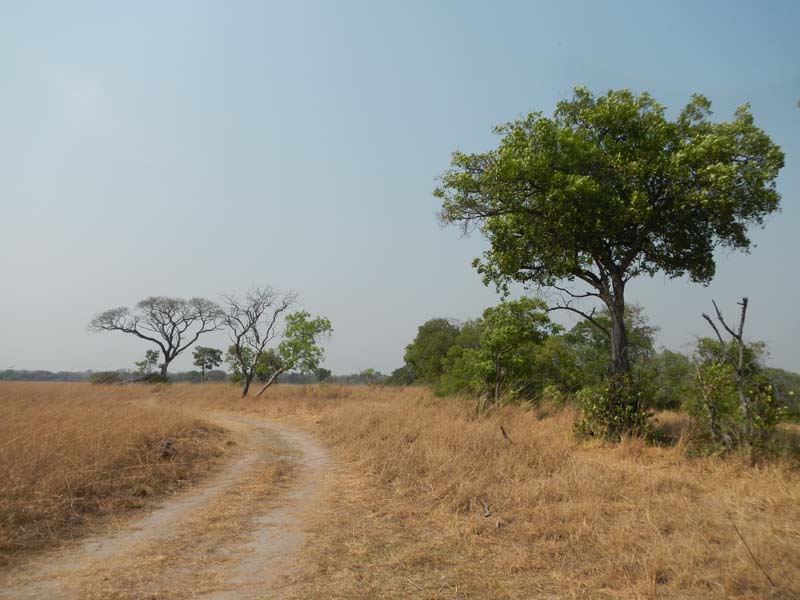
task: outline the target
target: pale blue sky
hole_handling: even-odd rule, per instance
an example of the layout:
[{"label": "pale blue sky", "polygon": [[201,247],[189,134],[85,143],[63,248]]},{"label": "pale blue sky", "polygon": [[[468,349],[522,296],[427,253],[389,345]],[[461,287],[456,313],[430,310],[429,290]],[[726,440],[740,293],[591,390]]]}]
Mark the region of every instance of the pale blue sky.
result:
[{"label": "pale blue sky", "polygon": [[[484,151],[497,143],[490,128],[534,109],[547,112],[578,83],[598,91],[622,87],[647,91],[675,111],[696,91],[708,95],[719,118],[729,118],[737,104],[751,101],[757,122],[785,149],[787,165],[778,180],[784,207],[755,238],[759,246],[749,255],[721,255],[717,278],[708,288],[662,278],[634,283],[629,294],[661,329],[660,343],[684,350],[696,334],[707,334],[700,315],[715,297],[731,312],[738,296],[751,296],[750,334],[770,343],[773,364],[800,371],[796,340],[800,332],[798,262],[800,167],[800,2],[362,2],[288,3],[246,2],[0,2],[0,339],[0,368],[95,369],[126,367],[143,354],[145,346],[129,336],[87,333],[86,325],[95,312],[155,294],[210,297],[264,283],[298,292],[307,310],[330,317],[335,328],[326,364],[337,373],[372,367],[386,371],[402,364],[402,352],[421,322],[433,316],[471,318],[498,299],[469,266],[484,244],[437,225],[432,191],[453,150]],[[207,337],[204,343],[223,347],[224,337]]]}]

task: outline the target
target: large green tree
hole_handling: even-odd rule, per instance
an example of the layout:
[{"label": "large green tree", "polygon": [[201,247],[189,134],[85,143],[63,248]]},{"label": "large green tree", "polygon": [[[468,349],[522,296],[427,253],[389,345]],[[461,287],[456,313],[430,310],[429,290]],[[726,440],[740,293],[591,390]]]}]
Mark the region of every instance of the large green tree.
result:
[{"label": "large green tree", "polygon": [[[621,381],[630,373],[629,344],[624,318],[626,285],[636,276],[662,273],[671,278],[686,275],[693,281],[707,284],[715,274],[714,249],[719,246],[746,251],[751,247],[748,227],[763,225],[766,217],[778,209],[780,198],[774,183],[785,156],[765,132],[755,126],[749,105],[738,108],[730,122],[712,122],[709,100],[697,94],[673,121],[667,117],[665,108],[646,93],[636,95],[625,89],[596,96],[586,89],[577,87],[572,98],[558,103],[552,118],[538,112],[496,128],[502,137],[498,148],[482,154],[454,153],[451,168],[444,173],[435,194],[442,202],[440,217],[444,223],[460,224],[467,231],[476,226],[489,239],[490,249],[475,264],[487,284],[493,282],[503,290],[512,282],[559,291],[561,298],[550,308],[569,310],[584,316],[610,339],[612,380]],[[603,302],[611,320],[606,326],[574,300],[593,299]]]}]

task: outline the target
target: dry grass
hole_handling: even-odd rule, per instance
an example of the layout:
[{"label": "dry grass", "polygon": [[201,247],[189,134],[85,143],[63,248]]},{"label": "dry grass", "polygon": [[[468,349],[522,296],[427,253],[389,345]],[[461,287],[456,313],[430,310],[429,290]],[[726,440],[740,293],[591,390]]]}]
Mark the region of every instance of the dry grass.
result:
[{"label": "dry grass", "polygon": [[99,387],[82,384],[4,383],[0,388],[0,566],[23,552],[52,546],[67,538],[85,534],[100,522],[141,507],[150,499],[170,492],[201,477],[222,453],[223,443],[222,431],[182,412],[153,404],[146,399],[153,389],[138,387]]},{"label": "dry grass", "polygon": [[[403,391],[361,387],[284,387],[274,388],[262,401],[236,399],[235,391],[223,388],[213,396],[193,396],[190,390],[174,390],[179,400],[211,406],[226,402],[232,410],[251,411],[307,424],[332,445],[345,466],[324,513],[315,517],[315,537],[307,547],[304,572],[286,587],[289,597],[384,598],[800,598],[800,475],[789,462],[751,469],[732,459],[686,457],[683,442],[671,447],[651,447],[634,438],[616,446],[575,442],[570,433],[574,413],[568,410],[527,410],[510,406],[476,420],[458,399],[437,400],[418,387]],[[688,423],[677,414],[664,414],[664,430],[679,440]],[[760,565],[750,556],[745,541]]]},{"label": "dry grass", "polygon": [[[687,457],[682,443],[658,449],[633,438],[615,446],[574,441],[570,432],[573,415],[569,410],[504,408],[476,420],[458,399],[438,400],[421,388],[394,389],[332,386],[276,386],[261,399],[239,399],[237,389],[223,385],[176,385],[153,392],[154,399],[190,410],[223,409],[290,421],[314,432],[332,446],[341,464],[322,511],[309,519],[313,534],[303,552],[301,568],[285,585],[283,596],[294,598],[800,598],[800,474],[790,463],[776,463],[751,469],[733,459]],[[668,437],[680,439],[688,423],[675,414],[662,416]]]}]

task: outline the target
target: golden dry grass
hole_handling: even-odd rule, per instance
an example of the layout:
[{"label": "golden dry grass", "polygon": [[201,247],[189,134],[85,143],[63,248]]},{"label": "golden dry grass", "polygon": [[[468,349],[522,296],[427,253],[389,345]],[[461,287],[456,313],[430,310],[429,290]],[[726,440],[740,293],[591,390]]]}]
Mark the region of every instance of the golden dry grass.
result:
[{"label": "golden dry grass", "polygon": [[0,386],[0,546],[0,566],[25,551],[51,547],[66,538],[85,534],[101,521],[123,515],[146,504],[148,500],[170,492],[201,477],[221,455],[224,441],[221,430],[182,412],[149,402],[147,397],[154,388],[93,386],[86,384],[20,383],[2,382]]},{"label": "golden dry grass", "polygon": [[[576,442],[571,435],[572,411],[505,407],[477,420],[458,399],[436,400],[420,387],[401,390],[360,387],[276,387],[262,400],[239,400],[230,388],[199,394],[175,387],[175,401],[255,412],[306,424],[332,445],[344,467],[325,510],[314,519],[315,535],[304,554],[304,571],[285,588],[290,598],[800,598],[800,476],[790,463],[775,463],[752,469],[733,459],[687,457],[682,444],[658,449],[633,438],[615,446]],[[677,438],[687,422],[675,414],[661,417]],[[750,555],[745,540],[774,585]],[[501,434],[502,424],[511,441]]]},{"label": "golden dry grass", "polygon": [[[800,598],[800,475],[792,464],[779,462],[752,469],[733,459],[687,457],[683,444],[658,448],[633,438],[618,445],[576,442],[571,435],[572,411],[505,407],[476,420],[463,401],[434,399],[424,388],[390,389],[361,386],[276,386],[261,399],[239,399],[237,389],[226,385],[176,385],[153,390],[152,397],[160,403],[200,412],[212,409],[257,414],[302,425],[329,443],[341,464],[321,511],[308,519],[312,534],[303,552],[300,570],[285,582],[284,597],[299,598]],[[678,439],[687,422],[677,415],[663,415],[668,430]]]}]

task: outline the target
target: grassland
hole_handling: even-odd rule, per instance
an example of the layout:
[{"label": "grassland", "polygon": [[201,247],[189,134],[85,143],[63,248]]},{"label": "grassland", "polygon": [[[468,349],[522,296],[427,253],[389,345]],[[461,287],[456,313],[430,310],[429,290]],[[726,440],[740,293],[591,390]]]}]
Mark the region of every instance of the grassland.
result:
[{"label": "grassland", "polygon": [[185,387],[173,390],[174,402],[258,413],[303,424],[330,444],[344,467],[325,510],[314,518],[315,535],[304,556],[304,572],[287,585],[288,598],[800,598],[800,475],[793,464],[781,462],[751,468],[734,459],[690,457],[680,433],[687,422],[677,414],[659,414],[660,421],[679,438],[674,445],[656,448],[634,438],[617,445],[576,442],[570,433],[574,413],[569,409],[506,407],[476,419],[463,401],[434,399],[422,387],[400,390],[371,387],[278,387],[258,401],[236,399],[235,390],[203,395]]},{"label": "grassland", "polygon": [[[675,415],[659,415],[679,440],[671,446],[654,447],[632,438],[618,445],[576,442],[570,432],[574,414],[570,409],[505,407],[477,419],[460,399],[435,399],[423,388],[390,389],[361,386],[277,386],[260,399],[239,399],[237,390],[227,385],[178,385],[137,391],[156,407],[167,406],[190,416],[214,409],[257,415],[301,426],[329,444],[340,464],[321,510],[307,518],[312,534],[302,554],[300,569],[284,582],[283,595],[290,598],[797,598],[800,592],[800,472],[788,461],[751,468],[734,459],[690,457],[679,435],[686,421]],[[76,385],[76,402],[102,402],[104,390]],[[150,409],[130,396],[125,411]],[[4,423],[1,443],[7,443],[8,428]]]},{"label": "grassland", "polygon": [[83,535],[111,519],[122,517],[160,497],[201,478],[218,461],[224,447],[223,431],[183,412],[151,402],[158,389],[131,387],[97,387],[81,384],[3,382],[0,386],[0,557],[0,567],[30,551],[52,547],[67,539]]}]

